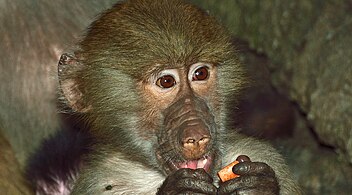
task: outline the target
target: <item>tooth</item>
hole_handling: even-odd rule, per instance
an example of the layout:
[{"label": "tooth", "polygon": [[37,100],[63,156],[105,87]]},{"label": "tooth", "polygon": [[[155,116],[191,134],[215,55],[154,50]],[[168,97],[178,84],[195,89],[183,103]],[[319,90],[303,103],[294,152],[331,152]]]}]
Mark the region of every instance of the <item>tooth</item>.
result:
[{"label": "tooth", "polygon": [[199,160],[197,164],[197,168],[203,168],[202,162]]},{"label": "tooth", "polygon": [[204,163],[203,167],[207,162],[207,160],[206,157],[203,161],[203,165]]},{"label": "tooth", "polygon": [[197,168],[204,168],[205,164],[207,163],[207,159],[205,158],[206,159],[201,160],[203,159],[198,160]]}]

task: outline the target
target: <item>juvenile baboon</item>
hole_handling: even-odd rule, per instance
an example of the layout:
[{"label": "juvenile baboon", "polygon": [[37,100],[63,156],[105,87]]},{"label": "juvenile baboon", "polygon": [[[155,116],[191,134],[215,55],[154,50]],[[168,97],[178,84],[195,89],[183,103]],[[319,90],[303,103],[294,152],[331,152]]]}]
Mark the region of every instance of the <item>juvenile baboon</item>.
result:
[{"label": "juvenile baboon", "polygon": [[[283,159],[271,146],[253,139],[243,136],[227,125],[228,103],[240,96],[241,88],[247,85],[243,66],[238,63],[229,33],[211,16],[198,8],[181,0],[127,0],[117,4],[105,12],[91,24],[83,38],[71,54],[63,54],[59,63],[58,71],[63,97],[67,104],[86,127],[90,142],[82,144],[90,150],[79,153],[78,157],[84,156],[83,160],[65,173],[56,166],[48,172],[42,179],[40,175],[35,178],[38,192],[53,193],[53,189],[61,193],[70,191],[73,185],[72,194],[236,194],[301,194],[293,179]],[[221,183],[215,173],[234,160],[240,155],[247,155],[252,160],[237,164],[233,169],[240,177]],[[56,180],[50,183],[46,182],[48,175]]]}]

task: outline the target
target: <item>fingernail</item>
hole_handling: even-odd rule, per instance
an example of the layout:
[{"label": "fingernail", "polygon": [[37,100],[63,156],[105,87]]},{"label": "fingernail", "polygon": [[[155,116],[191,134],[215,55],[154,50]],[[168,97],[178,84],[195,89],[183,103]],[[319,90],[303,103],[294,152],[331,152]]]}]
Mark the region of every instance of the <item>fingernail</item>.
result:
[{"label": "fingernail", "polygon": [[232,171],[236,174],[242,174],[247,173],[249,169],[248,166],[247,166],[243,164],[239,164],[235,166],[232,168]]}]

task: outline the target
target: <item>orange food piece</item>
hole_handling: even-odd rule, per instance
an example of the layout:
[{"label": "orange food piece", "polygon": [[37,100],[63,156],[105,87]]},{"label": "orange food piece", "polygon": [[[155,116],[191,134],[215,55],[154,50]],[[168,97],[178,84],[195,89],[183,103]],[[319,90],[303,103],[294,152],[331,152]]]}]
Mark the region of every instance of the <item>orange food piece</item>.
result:
[{"label": "orange food piece", "polygon": [[232,170],[233,166],[239,163],[240,162],[236,160],[236,161],[233,162],[226,166],[221,170],[218,173],[218,175],[221,181],[224,182],[234,178],[239,177],[239,175],[235,174]]}]

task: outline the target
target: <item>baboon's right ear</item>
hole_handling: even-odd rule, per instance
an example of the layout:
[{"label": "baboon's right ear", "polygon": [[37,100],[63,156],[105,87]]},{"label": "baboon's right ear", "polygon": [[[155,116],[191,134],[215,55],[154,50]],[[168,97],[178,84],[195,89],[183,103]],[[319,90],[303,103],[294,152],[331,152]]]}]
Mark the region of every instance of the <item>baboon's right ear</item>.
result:
[{"label": "baboon's right ear", "polygon": [[78,58],[76,58],[75,54],[66,53],[62,54],[62,55],[58,64],[58,76],[62,93],[67,101],[68,106],[69,106],[74,110],[80,112],[87,112],[91,107],[92,106],[86,104],[84,100],[83,94],[80,87],[78,78],[77,77],[77,72],[78,72],[84,68],[83,64],[81,64]]}]

